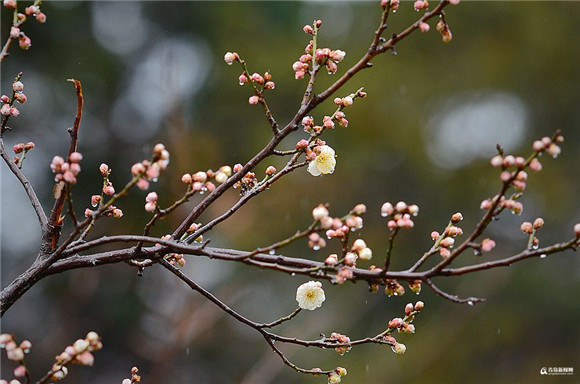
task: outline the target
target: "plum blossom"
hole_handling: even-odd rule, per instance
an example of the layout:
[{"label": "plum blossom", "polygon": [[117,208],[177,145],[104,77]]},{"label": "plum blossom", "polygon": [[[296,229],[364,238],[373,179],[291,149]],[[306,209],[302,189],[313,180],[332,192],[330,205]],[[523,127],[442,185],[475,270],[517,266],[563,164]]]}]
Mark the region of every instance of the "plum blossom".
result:
[{"label": "plum blossom", "polygon": [[303,284],[298,287],[296,295],[296,299],[298,303],[300,308],[310,310],[314,310],[317,308],[322,306],[322,304],[325,300],[325,294],[322,288],[322,284],[317,281],[310,281]]},{"label": "plum blossom", "polygon": [[308,170],[309,173],[314,176],[319,176],[323,174],[332,174],[334,171],[336,165],[335,152],[330,146],[324,145],[319,147],[320,149],[319,153],[314,160],[309,163]]}]

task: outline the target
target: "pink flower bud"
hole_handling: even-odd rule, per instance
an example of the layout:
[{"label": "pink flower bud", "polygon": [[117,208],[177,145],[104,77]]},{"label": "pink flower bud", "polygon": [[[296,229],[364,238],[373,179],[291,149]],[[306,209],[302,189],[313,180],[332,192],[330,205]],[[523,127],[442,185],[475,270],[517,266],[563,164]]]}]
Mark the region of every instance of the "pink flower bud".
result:
[{"label": "pink flower bud", "polygon": [[580,223],[578,223],[574,225],[573,230],[574,232],[576,237],[579,238],[580,238]]},{"label": "pink flower bud", "polygon": [[114,187],[113,187],[112,183],[108,183],[108,185],[103,187],[103,193],[106,195],[110,196],[114,195],[115,191]]},{"label": "pink flower bud", "polygon": [[266,173],[266,175],[270,176],[276,173],[276,168],[273,166],[268,166],[265,173]]},{"label": "pink flower bud", "polygon": [[271,81],[268,81],[264,86],[265,89],[271,90],[275,89],[275,83]]},{"label": "pink flower bud", "polygon": [[199,171],[192,175],[193,182],[199,182],[204,183],[207,179],[207,173],[202,171]]},{"label": "pink flower bud", "polygon": [[224,55],[224,59],[225,61],[228,65],[232,65],[234,61],[239,60],[239,56],[237,53],[233,52],[228,52]]},{"label": "pink flower bud", "polygon": [[449,248],[453,247],[455,241],[453,238],[449,237],[442,239],[440,243],[440,244],[442,247]]},{"label": "pink flower bud", "polygon": [[303,31],[307,34],[312,34],[310,35],[314,34],[314,28],[310,25],[306,25],[303,27]]},{"label": "pink flower bud", "polygon": [[447,248],[441,248],[439,251],[440,256],[444,258],[446,258],[450,256],[451,254],[450,250]]},{"label": "pink flower bud", "polygon": [[533,227],[532,223],[528,222],[523,222],[520,227],[521,231],[525,233],[530,234],[533,232]]},{"label": "pink flower bud", "polygon": [[81,169],[80,165],[77,163],[74,163],[70,164],[70,171],[76,176],[80,173]]},{"label": "pink flower bud", "polygon": [[405,315],[407,316],[411,314],[413,312],[414,308],[413,304],[412,303],[408,303],[405,308]]},{"label": "pink flower bud", "polygon": [[16,155],[17,154],[21,153],[24,149],[24,145],[23,143],[19,143],[13,146],[13,151]]},{"label": "pink flower bud", "polygon": [[19,37],[19,46],[21,49],[28,50],[31,46],[31,39],[27,36],[25,34],[21,33],[21,34]]},{"label": "pink flower bud", "polygon": [[10,37],[14,39],[18,38],[20,34],[20,29],[17,27],[11,27],[10,32]]},{"label": "pink flower bud", "polygon": [[344,58],[346,54],[346,52],[341,50],[334,50],[330,52],[330,58],[336,62],[337,63],[341,62]]},{"label": "pink flower bud", "polygon": [[550,144],[546,152],[554,158],[558,157],[558,154],[559,156],[561,152],[561,148],[556,144],[552,143],[553,144]]},{"label": "pink flower bud", "polygon": [[432,231],[430,235],[432,240],[435,241],[440,237],[440,234],[436,231]]},{"label": "pink flower bud", "polygon": [[16,117],[19,116],[20,112],[16,107],[12,106],[11,108],[10,106],[10,114],[12,117]]},{"label": "pink flower bud", "polygon": [[254,96],[249,97],[248,102],[250,105],[254,105],[258,104],[259,100],[259,97],[256,95],[252,95]]},{"label": "pink flower bud", "polygon": [[208,182],[205,184],[206,190],[210,192],[214,191],[216,187],[214,183],[210,182]]},{"label": "pink flower bud", "polygon": [[146,197],[146,202],[156,202],[158,200],[158,196],[156,192],[150,192]]},{"label": "pink flower bud", "polygon": [[63,175],[63,180],[68,183],[75,184],[77,180],[73,172],[69,170],[70,171],[65,171]]},{"label": "pink flower bud", "polygon": [[542,169],[542,165],[540,161],[536,158],[535,158],[530,162],[529,166],[532,171],[537,172],[541,171]]},{"label": "pink flower bud", "polygon": [[[146,169],[143,163],[135,163],[131,168],[131,172],[133,176],[137,176],[142,174],[144,173]],[[108,166],[105,164],[101,164],[101,167],[105,166],[107,168],[100,168],[101,172],[103,175],[104,178],[106,175],[103,169],[106,169],[106,172],[108,172]]]},{"label": "pink flower bud", "polygon": [[114,218],[121,218],[123,215],[122,209],[116,208],[114,210],[113,208],[112,214]]},{"label": "pink flower bud", "polygon": [[407,204],[405,202],[401,201],[399,201],[395,206],[395,210],[402,213],[403,212],[407,209]]},{"label": "pink flower bud", "polygon": [[82,365],[87,366],[93,366],[94,362],[94,356],[88,351],[86,351],[81,354],[76,356],[76,360]]},{"label": "pink flower bud", "polygon": [[233,170],[236,173],[240,172],[243,168],[244,167],[240,164],[238,163],[234,165]]},{"label": "pink flower bud", "polygon": [[24,104],[27,100],[27,98],[25,94],[20,92],[21,93],[16,93],[14,96],[15,100],[19,102],[20,104]]},{"label": "pink flower bud", "polygon": [[137,181],[137,187],[142,190],[147,190],[151,184],[145,179],[142,178]]},{"label": "pink flower bud", "polygon": [[192,178],[191,174],[187,173],[186,173],[182,175],[181,180],[184,184],[191,184],[192,182]]},{"label": "pink flower bud", "polygon": [[248,83],[249,81],[248,77],[243,73],[239,76],[239,85],[243,85]]},{"label": "pink flower bud", "polygon": [[414,2],[414,7],[416,10],[427,9],[429,5],[427,0],[418,0]]},{"label": "pink flower bud", "polygon": [[69,159],[72,163],[77,163],[81,161],[82,159],[83,158],[81,153],[77,152],[74,152],[70,154]]},{"label": "pink flower bud", "polygon": [[537,141],[534,141],[532,146],[534,152],[542,152],[546,149],[546,145],[540,140],[535,140]]},{"label": "pink flower bud", "polygon": [[19,366],[15,368],[13,373],[15,377],[25,377],[27,372],[26,367],[23,365],[19,365]]},{"label": "pink flower bud", "polygon": [[334,265],[338,264],[338,256],[335,254],[330,254],[325,260],[325,264],[330,265]]},{"label": "pink flower bud", "polygon": [[397,329],[401,327],[403,323],[404,323],[402,318],[393,318],[390,322],[389,320],[388,327],[390,329]]},{"label": "pink flower bud", "polygon": [[145,205],[145,210],[150,213],[154,212],[156,208],[156,203],[154,202],[147,202]]},{"label": "pink flower bud", "polygon": [[501,155],[495,155],[490,161],[491,165],[494,167],[498,168],[502,166],[503,164],[503,159]]},{"label": "pink flower bud", "polygon": [[265,83],[264,82],[264,78],[261,75],[257,73],[253,73],[251,76],[251,80],[254,82],[261,84]]},{"label": "pink flower bud", "polygon": [[484,252],[490,252],[496,245],[495,241],[488,238],[487,238],[483,240],[481,244],[481,250]]},{"label": "pink flower bud", "polygon": [[503,171],[500,175],[500,180],[505,183],[505,182],[509,181],[509,180],[512,176],[511,172],[507,171]]},{"label": "pink flower bud", "polygon": [[428,23],[422,22],[419,25],[419,29],[424,33],[428,32],[430,29],[430,25]]},{"label": "pink flower bud", "polygon": [[40,8],[38,6],[32,5],[25,8],[25,14],[29,16],[35,15],[39,13],[40,12]]},{"label": "pink flower bud", "polygon": [[381,216],[385,217],[391,215],[394,211],[394,209],[391,203],[390,202],[386,202],[382,205],[381,210]]},{"label": "pink flower bud", "polygon": [[15,9],[17,8],[17,1],[15,0],[4,0],[3,3],[3,4],[6,8],[10,8]]},{"label": "pink flower bud", "polygon": [[10,102],[10,98],[6,95],[2,95],[0,98],[0,102],[1,101],[4,103],[8,103]]},{"label": "pink flower bud", "polygon": [[533,228],[536,229],[540,229],[544,224],[544,220],[542,218],[537,218],[534,222],[533,224]]},{"label": "pink flower bud", "polygon": [[10,115],[11,107],[9,104],[4,104],[0,109],[0,114],[4,116],[6,116]]},{"label": "pink flower bud", "polygon": [[41,23],[45,23],[47,18],[45,14],[43,12],[39,12],[36,16],[36,18],[37,22]]}]

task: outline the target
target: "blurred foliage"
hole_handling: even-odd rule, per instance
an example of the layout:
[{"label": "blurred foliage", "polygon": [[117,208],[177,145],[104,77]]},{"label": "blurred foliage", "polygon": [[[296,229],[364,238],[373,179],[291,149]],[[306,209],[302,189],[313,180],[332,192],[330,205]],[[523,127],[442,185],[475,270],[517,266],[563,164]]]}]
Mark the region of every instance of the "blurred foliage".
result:
[{"label": "blurred foliage", "polygon": [[[384,54],[339,92],[344,96],[364,85],[370,96],[347,110],[350,127],[339,127],[324,138],[339,154],[335,174],[315,179],[300,169],[248,204],[209,235],[213,245],[250,250],[273,242],[309,225],[311,208],[327,201],[334,215],[342,215],[360,201],[369,206],[362,235],[381,264],[387,229],[377,211],[385,200],[415,202],[422,208],[414,229],[398,237],[392,266],[405,269],[430,246],[429,232],[443,228],[452,212],[463,211],[467,232],[480,218],[479,202],[499,189],[498,173],[487,164],[502,136],[510,139],[507,151],[528,155],[532,140],[562,129],[566,138],[560,159],[545,159],[543,172],[531,175],[522,217],[503,217],[488,233],[499,244],[491,259],[522,250],[527,239],[518,230],[520,223],[542,215],[547,225],[539,234],[543,244],[570,238],[572,224],[580,218],[578,159],[580,155],[580,49],[576,39],[580,2],[465,2],[446,11],[455,39],[444,45],[434,27],[428,34],[417,33],[397,45],[397,55]],[[51,203],[50,159],[68,147],[66,128],[72,124],[76,108],[74,90],[67,78],[81,79],[85,97],[85,114],[80,135],[80,151],[84,154],[82,180],[73,192],[78,213],[83,211],[101,183],[97,166],[104,161],[113,168],[113,182],[119,186],[130,178],[129,165],[147,157],[156,141],[166,143],[173,159],[169,170],[153,188],[166,206],[183,192],[180,174],[246,161],[269,140],[270,131],[260,109],[247,105],[248,88],[236,85],[240,70],[222,61],[225,51],[239,51],[252,72],[271,71],[277,86],[267,100],[282,126],[297,110],[306,81],[295,81],[291,67],[309,40],[300,29],[315,18],[323,19],[320,44],[348,52],[339,73],[355,63],[367,48],[381,11],[376,2],[48,2],[42,6],[49,19],[44,26],[30,21],[23,29],[33,42],[27,53],[15,48],[1,69],[3,92],[21,70],[28,99],[7,138],[8,143],[32,140],[38,144],[24,166],[47,208]],[[332,287],[326,282],[327,300],[321,310],[303,314],[282,329],[282,333],[307,339],[337,331],[356,338],[382,330],[390,319],[401,315],[406,302],[422,299],[427,306],[416,321],[417,334],[398,338],[409,347],[405,356],[396,356],[387,347],[361,346],[342,358],[332,351],[283,347],[290,359],[303,366],[348,367],[347,383],[539,382],[542,366],[580,367],[579,308],[577,304],[580,265],[575,254],[570,252],[543,260],[532,260],[511,267],[438,282],[452,294],[485,296],[489,301],[472,308],[449,303],[424,289],[420,296],[396,298],[370,294],[363,284]],[[140,277],[124,264],[89,270],[79,270],[45,279],[24,296],[2,319],[2,330],[33,341],[29,365],[38,374],[49,367],[53,356],[91,329],[103,336],[104,349],[96,354],[95,368],[73,367],[69,382],[120,382],[137,364],[146,383],[312,383],[325,380],[297,374],[280,362],[259,335],[232,320],[156,266]],[[190,259],[184,270],[231,306],[258,321],[270,321],[294,309],[295,288],[305,279],[214,261]],[[449,150],[438,146],[436,116],[448,116],[467,101],[476,103],[506,94],[525,113],[518,127],[475,126],[483,136],[473,136],[473,129],[443,139],[444,144],[458,143],[484,154],[464,161],[458,157],[453,168],[443,167],[432,154]],[[2,168],[2,286],[32,263],[38,242],[35,218],[15,180]],[[143,209],[145,192],[136,191],[119,205],[126,213],[122,220],[101,224],[93,234],[139,232],[148,217]],[[407,1],[391,19],[389,33],[403,29],[418,16]],[[286,254],[323,260],[333,246],[314,254],[303,243],[287,248]],[[200,219],[204,222],[228,208],[238,197],[233,190]],[[185,216],[185,209],[155,226],[154,234],[163,236]],[[6,38],[11,17],[3,7],[1,34]],[[321,105],[314,116],[319,120],[333,110],[331,102]],[[322,75],[316,90],[320,91],[337,77]],[[305,134],[298,132],[283,143],[289,149]],[[2,360],[2,377],[9,377],[12,365]],[[573,377],[558,377],[558,382],[574,381]],[[491,121],[504,121],[490,112]]]}]

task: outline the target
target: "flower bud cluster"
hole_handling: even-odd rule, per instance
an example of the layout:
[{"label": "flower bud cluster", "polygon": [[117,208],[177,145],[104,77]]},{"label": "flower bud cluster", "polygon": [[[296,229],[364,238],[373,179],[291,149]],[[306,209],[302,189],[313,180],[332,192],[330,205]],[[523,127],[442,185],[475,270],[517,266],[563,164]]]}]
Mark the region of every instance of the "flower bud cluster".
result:
[{"label": "flower bud cluster", "polygon": [[430,236],[435,242],[435,247],[439,249],[440,255],[444,258],[449,257],[451,253],[450,250],[454,246],[455,240],[454,238],[463,234],[463,230],[459,226],[454,225],[463,220],[463,216],[460,212],[456,212],[458,213],[453,214],[449,223],[444,232],[442,236],[436,231],[432,231]]},{"label": "flower bud cluster", "polygon": [[155,211],[157,207],[157,204],[158,196],[156,192],[151,192],[146,196],[145,200],[146,202],[145,207],[145,211],[151,213]]},{"label": "flower bud cluster", "polygon": [[[258,183],[258,181],[255,172],[247,172],[242,179],[234,184],[234,188],[239,189],[241,196],[245,194],[255,187]],[[234,165],[234,170],[239,170],[235,172],[241,171],[242,166],[238,167]]]},{"label": "flower bud cluster", "polygon": [[3,116],[8,116],[15,117],[19,116],[20,112],[17,107],[13,105],[15,101],[23,105],[27,101],[27,97],[23,92],[24,84],[19,80],[15,80],[12,85],[13,90],[13,94],[12,98],[6,95],[2,95],[0,98],[2,105],[0,108],[0,114]]},{"label": "flower bud cluster", "polygon": [[13,147],[13,151],[15,154],[13,161],[21,167],[25,157],[27,153],[31,150],[35,148],[35,143],[33,142],[27,142],[26,144],[22,143],[15,144]]},{"label": "flower bud cluster", "polygon": [[[522,203],[516,200],[516,198],[520,198],[521,194],[508,199],[502,196],[499,201],[498,207],[501,209],[505,209],[509,210],[513,214],[519,215],[523,212],[523,208],[524,208]],[[490,199],[486,199],[481,202],[480,208],[484,210],[489,210],[497,201],[498,197],[497,195]]]},{"label": "flower bud cluster", "polygon": [[423,10],[427,10],[429,7],[429,2],[426,0],[416,0],[414,3],[414,8],[416,11]]},{"label": "flower bud cluster", "polygon": [[202,194],[208,191],[212,192],[216,187],[215,183],[208,180],[213,179],[217,183],[225,183],[232,173],[232,170],[230,166],[223,166],[216,172],[212,170],[203,171],[199,171],[192,174],[187,173],[182,176],[181,181],[188,185],[189,190]]},{"label": "flower bud cluster", "polygon": [[400,201],[393,206],[390,202],[386,202],[382,205],[381,210],[381,216],[386,217],[390,217],[387,223],[388,228],[393,231],[399,228],[405,228],[409,229],[414,227],[414,223],[411,218],[411,216],[417,216],[419,211],[419,207],[415,204],[408,205],[404,201]]},{"label": "flower bud cluster", "polygon": [[368,248],[364,240],[362,239],[359,239],[355,240],[351,248],[351,253],[357,254],[355,255],[362,260],[371,260],[372,258],[372,249]]},{"label": "flower bud cluster", "polygon": [[342,377],[347,375],[347,371],[345,368],[341,367],[337,367],[332,371],[328,374],[328,384],[337,384],[341,382],[342,378]]},{"label": "flower bud cluster", "polygon": [[82,159],[82,154],[78,152],[74,152],[70,154],[68,161],[65,161],[62,157],[58,156],[54,156],[51,163],[50,167],[52,171],[55,175],[55,182],[65,181],[66,183],[75,184],[77,181],[77,177],[81,170],[80,163]]},{"label": "flower bud cluster", "polygon": [[395,296],[400,296],[404,295],[405,291],[405,290],[404,286],[399,283],[396,279],[388,279],[385,288],[385,293],[388,297]]},{"label": "flower bud cluster", "polygon": [[137,367],[133,367],[131,370],[131,378],[125,378],[122,382],[122,384],[132,384],[141,382],[141,378],[138,374],[139,371]]},{"label": "flower bud cluster", "polygon": [[[0,348],[6,349],[6,352],[8,360],[16,362],[19,364],[13,371],[14,376],[20,378],[24,378],[28,376],[28,372],[24,361],[24,357],[30,350],[32,346],[31,341],[25,340],[18,345],[12,334],[0,334]],[[21,382],[15,379],[10,382],[16,384]],[[3,379],[0,384],[4,383],[9,384]]]},{"label": "flower bud cluster", "polygon": [[553,140],[549,137],[544,137],[539,140],[534,141],[532,145],[533,151],[540,155],[547,153],[554,158],[557,158],[561,152],[560,144],[565,141],[563,135],[557,133]]},{"label": "flower bud cluster", "polygon": [[92,352],[102,349],[102,344],[99,336],[96,332],[90,331],[84,339],[78,339],[71,345],[66,347],[62,353],[55,357],[55,362],[52,367],[52,373],[51,380],[58,381],[66,377],[68,373],[67,364],[78,364],[86,366],[92,366],[94,363],[94,357]]},{"label": "flower bud cluster", "polygon": [[385,9],[387,8],[387,6],[394,12],[396,12],[399,7],[400,3],[400,0],[381,0],[381,6],[384,10]]},{"label": "flower bud cluster", "polygon": [[[333,332],[330,337],[329,341],[336,341],[337,343],[344,344],[349,344],[351,341],[349,337],[345,335],[335,332]],[[339,346],[335,348],[335,351],[341,356],[350,351],[352,347],[349,345],[345,345],[343,346]]]},{"label": "flower bud cluster", "polygon": [[[349,233],[363,228],[363,220],[361,216],[366,212],[366,206],[359,204],[344,217],[340,218],[330,216],[327,209],[322,205],[320,205],[313,210],[313,217],[319,221],[320,221],[320,228],[326,230],[326,235],[328,239],[335,238],[343,238]],[[358,247],[355,252],[359,252]],[[365,245],[360,251],[367,246]]]},{"label": "flower bud cluster", "polygon": [[267,90],[271,90],[275,89],[275,83],[271,80],[272,76],[269,72],[265,72],[263,75],[256,73],[249,75],[245,70],[239,77],[239,84],[243,86],[244,84],[252,83],[257,94],[251,96],[248,101],[250,105],[254,105],[258,103],[263,94]]},{"label": "flower bud cluster", "polygon": [[177,265],[181,267],[185,266],[186,262],[184,258],[183,254],[173,253],[169,253],[171,254],[168,254],[164,257],[169,263],[173,265]]},{"label": "flower bud cluster", "polygon": [[[26,50],[30,48],[31,44],[31,40],[21,29],[22,24],[26,21],[28,17],[34,17],[38,23],[45,23],[47,18],[40,8],[40,1],[39,4],[31,5],[25,8],[25,12],[21,13],[17,12],[13,23],[10,30],[10,39],[18,39],[20,48]],[[11,9],[17,10],[17,0],[3,0],[4,7]]]},{"label": "flower bud cluster", "polygon": [[308,237],[308,246],[312,249],[316,251],[317,251],[326,246],[326,240],[322,237],[316,232],[312,232]]},{"label": "flower bud cluster", "polygon": [[150,187],[150,182],[157,182],[161,172],[167,169],[169,163],[170,155],[163,144],[159,143],[154,146],[151,162],[148,160],[144,160],[138,163],[133,164],[131,168],[131,172],[134,177],[138,177],[137,186],[142,190],[146,190]]},{"label": "flower bud cluster", "polygon": [[[321,66],[325,66],[329,74],[333,74],[337,72],[339,63],[344,59],[346,52],[339,50],[332,50],[328,48],[319,48],[314,51],[314,40],[311,40],[307,45],[305,49],[305,54],[301,55],[298,61],[293,63],[292,68],[295,73],[295,79],[300,79],[305,77],[306,73],[310,71],[312,63],[316,63],[315,69],[317,70]],[[312,25],[306,25],[302,28],[304,32],[311,35],[316,35],[318,30],[322,23],[320,20],[316,20]]]},{"label": "flower bud cluster", "polygon": [[418,295],[421,291],[421,281],[419,280],[413,280],[408,282],[409,289],[413,292]]}]

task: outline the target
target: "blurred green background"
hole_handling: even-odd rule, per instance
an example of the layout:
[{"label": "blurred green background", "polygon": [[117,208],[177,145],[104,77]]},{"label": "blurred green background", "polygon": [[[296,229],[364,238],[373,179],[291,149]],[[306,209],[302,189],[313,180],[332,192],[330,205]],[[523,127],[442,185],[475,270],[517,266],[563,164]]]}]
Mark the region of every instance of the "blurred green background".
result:
[{"label": "blurred green background", "polygon": [[[286,177],[208,235],[213,245],[249,250],[272,243],[310,225],[312,207],[328,201],[332,214],[341,216],[359,202],[368,206],[364,229],[358,233],[374,251],[374,263],[381,264],[388,231],[378,212],[383,201],[406,201],[422,207],[414,228],[398,237],[393,268],[408,268],[430,245],[429,232],[443,229],[451,213],[462,211],[464,231],[469,231],[480,217],[479,202],[499,189],[498,172],[487,164],[498,142],[515,154],[528,155],[533,140],[562,128],[566,138],[560,158],[543,160],[544,171],[530,176],[522,216],[505,215],[488,230],[499,246],[486,259],[505,257],[524,248],[527,240],[519,230],[520,222],[542,216],[547,223],[539,235],[543,245],[571,238],[573,223],[580,221],[580,50],[577,37],[580,2],[466,2],[446,10],[454,40],[444,45],[432,21],[430,33],[416,33],[396,46],[398,55],[386,54],[373,60],[374,67],[359,74],[339,93],[343,96],[365,85],[369,97],[348,109],[349,128],[338,127],[324,138],[338,153],[336,173],[316,179],[302,169]],[[291,67],[308,41],[301,26],[321,18],[320,45],[348,52],[339,74],[364,55],[381,13],[377,2],[48,2],[42,6],[49,19],[44,26],[31,20],[23,29],[33,41],[28,53],[14,47],[2,68],[2,90],[6,93],[15,74],[23,70],[27,101],[5,139],[8,144],[32,140],[38,145],[25,162],[25,170],[47,208],[51,203],[52,176],[48,166],[53,155],[67,153],[67,127],[72,125],[76,108],[74,89],[66,78],[81,79],[86,100],[79,149],[83,154],[81,181],[73,190],[78,215],[82,213],[100,187],[99,164],[104,161],[113,169],[112,180],[118,187],[129,179],[131,164],[148,157],[154,143],[164,142],[172,155],[170,168],[154,187],[163,206],[182,194],[181,174],[246,161],[269,140],[270,131],[260,108],[248,106],[249,88],[236,84],[240,69],[223,63],[223,53],[236,50],[246,59],[251,72],[271,71],[276,88],[267,99],[278,121],[284,125],[297,110],[306,81],[295,81]],[[307,339],[337,331],[355,338],[376,334],[411,301],[423,300],[427,306],[415,322],[417,334],[397,337],[408,346],[404,357],[376,345],[360,346],[341,358],[333,351],[280,346],[291,360],[304,367],[347,367],[346,383],[447,383],[578,382],[580,355],[579,320],[580,264],[574,251],[543,259],[529,260],[513,266],[457,278],[437,279],[437,283],[450,293],[487,297],[486,303],[471,307],[450,303],[424,289],[418,297],[410,293],[397,299],[369,293],[365,284],[325,285],[327,300],[321,310],[302,314],[279,330],[283,334]],[[143,277],[124,264],[51,276],[33,287],[2,319],[2,330],[33,341],[28,365],[38,378],[51,366],[53,357],[91,329],[103,336],[104,349],[97,353],[94,368],[72,367],[69,383],[120,383],[137,364],[146,383],[316,383],[325,379],[299,375],[283,364],[258,334],[226,316],[159,267],[147,269]],[[257,321],[271,321],[295,309],[295,288],[307,279],[202,259],[189,259],[184,271],[241,313]],[[2,166],[1,213],[2,287],[32,263],[40,240],[35,217],[14,177]],[[126,215],[120,220],[103,220],[93,234],[138,233],[149,217],[143,209],[145,192],[136,191],[118,205]],[[392,17],[386,35],[401,30],[419,16],[406,1]],[[284,250],[287,255],[322,260],[335,249],[335,243],[315,254],[302,242]],[[205,223],[238,199],[234,190],[224,196],[200,220]],[[186,215],[184,209],[154,227],[154,235],[165,235]],[[539,376],[541,367],[574,367],[574,376]],[[6,39],[11,16],[2,8],[2,41]],[[331,102],[321,105],[314,115],[318,120],[335,109]],[[322,74],[316,90],[320,91],[338,77]],[[14,366],[2,357],[2,378],[9,379]],[[297,132],[281,146],[290,149],[305,133]],[[458,264],[482,260],[466,254]]]}]

